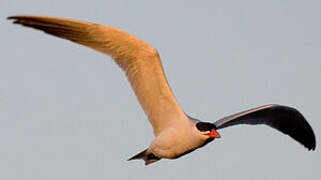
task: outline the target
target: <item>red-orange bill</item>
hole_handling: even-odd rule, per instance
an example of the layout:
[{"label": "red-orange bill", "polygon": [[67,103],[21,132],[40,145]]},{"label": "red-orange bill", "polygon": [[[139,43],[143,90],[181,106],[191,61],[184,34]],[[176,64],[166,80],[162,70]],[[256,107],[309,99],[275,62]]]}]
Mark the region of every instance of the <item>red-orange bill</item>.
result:
[{"label": "red-orange bill", "polygon": [[205,134],[209,136],[209,138],[220,138],[221,137],[219,133],[214,129],[212,129],[209,133]]}]

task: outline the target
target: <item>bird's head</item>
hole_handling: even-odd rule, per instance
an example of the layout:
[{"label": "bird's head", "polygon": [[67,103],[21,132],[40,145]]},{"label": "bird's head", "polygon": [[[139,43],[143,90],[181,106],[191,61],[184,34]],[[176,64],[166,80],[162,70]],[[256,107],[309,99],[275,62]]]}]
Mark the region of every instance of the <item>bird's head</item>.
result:
[{"label": "bird's head", "polygon": [[206,137],[206,139],[209,139],[220,138],[220,134],[216,131],[216,127],[213,123],[203,122],[197,122],[196,125],[197,130],[199,131],[201,135]]}]

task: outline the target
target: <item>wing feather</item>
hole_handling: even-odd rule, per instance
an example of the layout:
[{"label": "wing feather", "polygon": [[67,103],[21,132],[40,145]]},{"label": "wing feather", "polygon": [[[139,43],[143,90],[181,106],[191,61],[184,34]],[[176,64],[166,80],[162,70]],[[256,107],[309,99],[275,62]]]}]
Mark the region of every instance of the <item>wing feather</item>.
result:
[{"label": "wing feather", "polygon": [[158,53],[154,48],[143,41],[123,31],[114,28],[91,23],[62,18],[43,16],[22,16],[11,16],[7,19],[13,19],[15,24],[19,24],[40,30],[52,35],[78,43],[111,56],[120,67],[124,70],[133,89],[144,111],[151,123],[153,127],[155,135],[172,124],[184,119],[186,117],[176,100],[167,81]]},{"label": "wing feather", "polygon": [[316,142],[314,133],[311,127],[302,114],[297,110],[291,107],[284,106],[278,105],[267,105],[248,110],[226,117],[219,120],[214,123],[217,129],[222,129],[230,126],[242,124],[256,125],[260,124],[264,124],[269,126],[283,133],[288,135],[303,145],[310,150],[314,150],[316,146]]}]

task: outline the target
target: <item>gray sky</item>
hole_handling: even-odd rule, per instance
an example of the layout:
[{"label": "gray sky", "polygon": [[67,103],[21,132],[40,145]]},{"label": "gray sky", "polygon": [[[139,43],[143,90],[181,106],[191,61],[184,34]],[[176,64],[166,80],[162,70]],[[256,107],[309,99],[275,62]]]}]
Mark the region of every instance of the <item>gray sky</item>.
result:
[{"label": "gray sky", "polygon": [[[318,0],[299,1],[285,0],[255,1],[251,0],[190,1],[179,1],[164,0],[160,1],[54,0],[0,0],[0,26],[2,34],[0,45],[1,51],[0,62],[0,179],[11,180],[25,180],[146,179],[182,179],[186,180],[199,179],[320,179],[321,156],[319,147],[321,127],[321,60],[321,6]],[[309,152],[292,139],[264,126],[251,127],[247,126],[233,127],[220,131],[222,137],[203,148],[176,160],[163,160],[145,168],[142,161],[127,162],[126,159],[147,147],[153,138],[151,127],[136,99],[124,75],[109,57],[73,43],[46,35],[38,31],[11,25],[4,17],[18,14],[33,14],[61,16],[113,26],[126,31],[146,41],[158,49],[171,86],[184,111],[190,115],[205,121],[214,121],[224,116],[240,111],[265,104],[274,103],[296,107],[303,113],[315,131],[317,142],[316,152]]]}]

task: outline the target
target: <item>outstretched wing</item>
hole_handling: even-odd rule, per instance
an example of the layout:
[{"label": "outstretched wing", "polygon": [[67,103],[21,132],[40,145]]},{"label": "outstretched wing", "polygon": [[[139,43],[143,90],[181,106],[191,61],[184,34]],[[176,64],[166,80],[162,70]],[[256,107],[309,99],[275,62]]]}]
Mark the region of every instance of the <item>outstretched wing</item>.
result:
[{"label": "outstretched wing", "polygon": [[7,19],[13,19],[15,24],[19,24],[41,30],[49,34],[78,43],[111,56],[120,67],[124,70],[131,85],[145,113],[148,117],[153,127],[155,135],[172,124],[176,121],[187,119],[176,100],[169,86],[157,51],[151,46],[139,39],[125,32],[114,28],[91,23],[62,18],[39,16],[22,16],[11,16]]},{"label": "outstretched wing", "polygon": [[214,123],[217,129],[221,129],[227,127],[240,124],[247,124],[251,125],[264,124],[276,129],[288,135],[303,145],[310,150],[314,150],[316,146],[316,142],[314,133],[311,127],[300,112],[293,108],[285,106],[277,105],[267,105],[248,110],[223,118],[219,120]]}]

